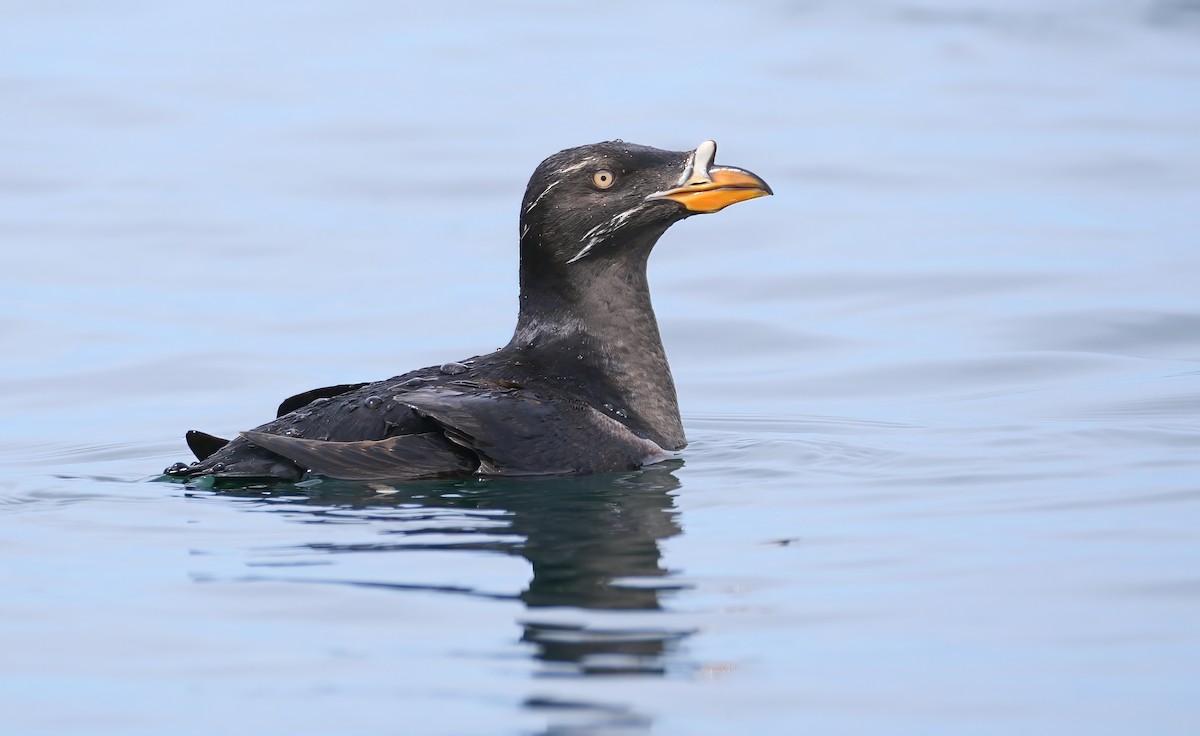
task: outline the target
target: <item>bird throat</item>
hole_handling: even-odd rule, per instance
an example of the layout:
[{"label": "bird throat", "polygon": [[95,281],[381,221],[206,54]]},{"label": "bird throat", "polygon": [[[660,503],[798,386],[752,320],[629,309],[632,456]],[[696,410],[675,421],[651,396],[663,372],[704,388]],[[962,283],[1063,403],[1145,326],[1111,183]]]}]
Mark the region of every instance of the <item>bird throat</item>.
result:
[{"label": "bird throat", "polygon": [[550,378],[567,382],[578,381],[583,396],[588,396],[622,423],[668,450],[681,449],[686,443],[678,408],[676,390],[652,306],[645,265],[650,247],[627,250],[628,258],[610,258],[565,266],[553,274],[526,268],[528,260],[523,252],[519,322],[507,349],[522,352]]}]

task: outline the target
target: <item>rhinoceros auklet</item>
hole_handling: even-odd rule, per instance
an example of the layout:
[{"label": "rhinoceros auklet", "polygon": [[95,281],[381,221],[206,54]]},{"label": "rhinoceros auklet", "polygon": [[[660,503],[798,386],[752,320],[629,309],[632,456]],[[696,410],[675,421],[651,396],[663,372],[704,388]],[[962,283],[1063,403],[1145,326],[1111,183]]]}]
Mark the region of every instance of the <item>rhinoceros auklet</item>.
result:
[{"label": "rhinoceros auklet", "polygon": [[715,212],[731,204],[773,193],[763,180],[746,170],[713,164],[717,144],[706,140],[693,151],[673,152],[617,141],[567,149],[548,158],[536,169],[525,192],[520,215],[520,302],[517,326],[509,344],[493,353],[410,372],[387,380],[315,389],[284,400],[275,419],[230,441],[192,430],[185,437],[198,462],[176,464],[163,471],[169,476],[297,480],[309,472],[346,480],[411,479],[471,474],[500,475],[587,473],[631,469],[686,446],[674,384],[653,312],[646,275],[647,259],[656,242],[672,224],[694,214]]}]

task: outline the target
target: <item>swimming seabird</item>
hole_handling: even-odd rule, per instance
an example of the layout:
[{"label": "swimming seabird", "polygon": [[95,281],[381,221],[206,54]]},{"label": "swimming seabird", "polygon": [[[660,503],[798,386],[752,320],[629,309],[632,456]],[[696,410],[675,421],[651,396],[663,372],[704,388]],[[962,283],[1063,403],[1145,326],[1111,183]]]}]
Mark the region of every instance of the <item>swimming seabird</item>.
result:
[{"label": "swimming seabird", "polygon": [[520,299],[517,325],[509,344],[495,352],[417,370],[385,380],[312,389],[281,402],[277,418],[229,441],[194,430],[185,436],[198,461],[173,465],[164,471],[169,476],[297,481],[309,473],[347,480],[410,479],[468,475],[575,474],[634,469],[686,446],[674,385],[650,299],[646,268],[651,250],[672,223],[773,192],[761,178],[741,168],[714,165],[716,142],[704,141],[693,151],[667,151],[616,140],[563,150],[540,163],[528,183],[520,213]]}]

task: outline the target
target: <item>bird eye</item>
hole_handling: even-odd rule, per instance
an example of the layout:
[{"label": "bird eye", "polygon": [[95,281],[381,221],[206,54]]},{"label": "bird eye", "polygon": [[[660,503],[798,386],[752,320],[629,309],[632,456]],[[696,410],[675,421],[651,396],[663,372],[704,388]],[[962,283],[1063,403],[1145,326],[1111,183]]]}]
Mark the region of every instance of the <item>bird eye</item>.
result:
[{"label": "bird eye", "polygon": [[615,182],[615,176],[610,170],[604,169],[599,169],[593,175],[593,184],[600,189],[609,189]]}]

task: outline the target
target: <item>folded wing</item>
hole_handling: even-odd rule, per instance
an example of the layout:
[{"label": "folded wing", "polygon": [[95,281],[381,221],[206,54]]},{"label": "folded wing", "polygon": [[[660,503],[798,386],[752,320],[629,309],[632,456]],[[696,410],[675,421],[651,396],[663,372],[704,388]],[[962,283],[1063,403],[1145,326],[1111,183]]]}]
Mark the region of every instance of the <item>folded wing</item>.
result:
[{"label": "folded wing", "polygon": [[393,398],[427,420],[435,430],[370,440],[345,442],[299,438],[259,431],[241,433],[246,440],[317,474],[351,480],[424,478],[477,472],[486,475],[517,475],[600,472],[637,468],[648,459],[665,454],[656,443],[636,436],[621,423],[585,403],[564,397],[518,388],[496,388],[464,381],[456,385],[431,386],[399,394]]}]

